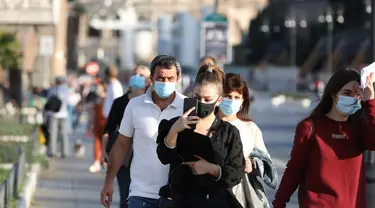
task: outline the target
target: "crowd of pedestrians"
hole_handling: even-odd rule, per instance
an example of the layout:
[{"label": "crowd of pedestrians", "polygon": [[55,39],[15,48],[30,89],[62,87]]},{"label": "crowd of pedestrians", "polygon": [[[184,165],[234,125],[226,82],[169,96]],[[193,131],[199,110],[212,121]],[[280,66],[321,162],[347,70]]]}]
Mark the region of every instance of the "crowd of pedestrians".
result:
[{"label": "crowd of pedestrians", "polygon": [[[154,208],[168,208],[172,207],[185,208],[231,208],[270,207],[262,182],[275,190],[278,183],[277,172],[264,142],[261,130],[251,119],[249,109],[252,98],[246,83],[239,74],[226,74],[213,57],[203,57],[194,82],[184,92],[188,97],[176,90],[176,86],[181,76],[181,68],[174,56],[160,55],[153,60],[147,75],[139,73],[140,69],[136,68],[130,82],[131,90],[124,96],[117,99],[112,107],[102,142],[107,146],[102,161],[108,164],[106,177],[101,195],[102,204],[106,207],[110,207],[113,193],[113,180],[117,177],[120,189],[121,207],[137,208],[141,207]],[[359,88],[360,76],[358,71],[351,69],[343,69],[337,71],[328,82],[319,104],[308,117],[298,124],[290,160],[273,203],[273,207],[285,207],[294,191],[299,187],[299,202],[301,207],[366,207],[365,176],[362,155],[366,149],[375,150],[375,131],[375,105],[372,73],[367,79],[366,89]],[[195,103],[190,109],[185,106],[192,97]]]},{"label": "crowd of pedestrians", "polygon": [[[82,85],[80,90],[76,89],[62,77],[56,78],[55,86],[49,89],[46,94],[47,100],[45,107],[45,125],[49,135],[48,144],[50,157],[69,155],[69,133],[75,127],[81,111],[88,110],[90,116],[88,130],[94,136],[94,164],[88,168],[90,172],[97,173],[105,166],[107,170],[101,195],[101,203],[106,207],[110,207],[112,202],[114,178],[117,178],[121,202],[119,208],[245,208],[286,207],[291,197],[298,187],[299,207],[328,207],[367,208],[365,176],[365,167],[362,159],[364,150],[375,150],[375,103],[374,99],[373,74],[367,76],[365,89],[360,87],[361,79],[359,71],[352,69],[338,69],[327,83],[317,106],[308,117],[299,122],[297,126],[290,160],[280,183],[269,152],[263,138],[262,132],[250,116],[250,108],[253,98],[245,80],[238,74],[226,73],[213,57],[206,56],[201,59],[194,82],[182,88],[178,87],[183,73],[180,65],[174,57],[167,55],[159,55],[153,59],[149,68],[145,66],[136,66],[128,84],[130,89],[124,94],[122,84],[117,78],[119,70],[113,65],[106,67],[104,79],[96,78],[90,85]],[[275,189],[279,186],[273,203],[268,201],[263,184]],[[58,149],[57,140],[61,143],[60,155]]]}]

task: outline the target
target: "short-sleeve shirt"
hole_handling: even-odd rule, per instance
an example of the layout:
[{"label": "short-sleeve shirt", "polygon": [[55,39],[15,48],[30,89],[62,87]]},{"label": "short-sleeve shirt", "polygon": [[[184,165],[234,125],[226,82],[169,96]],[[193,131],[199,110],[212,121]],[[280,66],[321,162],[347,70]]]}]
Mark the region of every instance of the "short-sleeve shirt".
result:
[{"label": "short-sleeve shirt", "polygon": [[157,199],[159,198],[159,192],[160,188],[168,184],[169,165],[163,165],[158,158],[156,151],[157,147],[156,139],[157,139],[159,123],[164,119],[168,120],[174,117],[181,116],[183,113],[183,105],[185,96],[175,90],[176,95],[173,102],[166,108],[162,111],[153,101],[151,96],[152,90],[150,87],[145,94],[132,99],[127,106],[119,129],[119,133],[127,137],[133,137],[133,157],[130,170],[131,178],[130,190],[129,196],[136,196]]},{"label": "short-sleeve shirt", "polygon": [[106,97],[104,103],[104,114],[106,118],[107,118],[110,112],[110,110],[114,100],[117,98],[122,96],[123,94],[123,88],[121,84],[118,80],[115,80],[109,84],[106,93]]}]

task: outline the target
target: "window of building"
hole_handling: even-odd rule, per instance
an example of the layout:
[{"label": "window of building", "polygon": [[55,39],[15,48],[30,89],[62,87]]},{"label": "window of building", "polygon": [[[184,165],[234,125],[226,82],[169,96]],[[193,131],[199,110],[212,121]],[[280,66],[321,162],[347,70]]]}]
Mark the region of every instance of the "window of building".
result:
[{"label": "window of building", "polygon": [[96,37],[100,38],[102,35],[102,34],[101,30],[98,30],[90,26],[89,27],[88,32],[88,36],[91,37]]}]

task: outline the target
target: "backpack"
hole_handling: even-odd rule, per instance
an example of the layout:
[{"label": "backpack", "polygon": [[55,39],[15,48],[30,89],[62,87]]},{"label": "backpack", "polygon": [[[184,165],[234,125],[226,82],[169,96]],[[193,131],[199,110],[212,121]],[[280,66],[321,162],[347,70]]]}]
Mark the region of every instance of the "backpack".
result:
[{"label": "backpack", "polygon": [[50,97],[45,105],[44,109],[47,111],[51,111],[56,113],[60,111],[62,105],[62,101],[60,99],[57,94],[57,88],[55,89],[56,91],[56,95],[53,95]]}]

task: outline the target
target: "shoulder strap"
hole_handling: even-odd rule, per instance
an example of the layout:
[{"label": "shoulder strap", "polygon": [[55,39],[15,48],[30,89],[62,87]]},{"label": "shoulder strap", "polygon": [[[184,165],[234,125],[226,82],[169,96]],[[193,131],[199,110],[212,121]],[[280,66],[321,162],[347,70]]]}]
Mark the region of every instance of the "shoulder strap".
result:
[{"label": "shoulder strap", "polygon": [[215,119],[210,128],[209,131],[208,131],[206,136],[210,137],[212,133],[213,134],[216,133],[217,127],[218,129],[219,121],[218,117],[215,116]]}]

